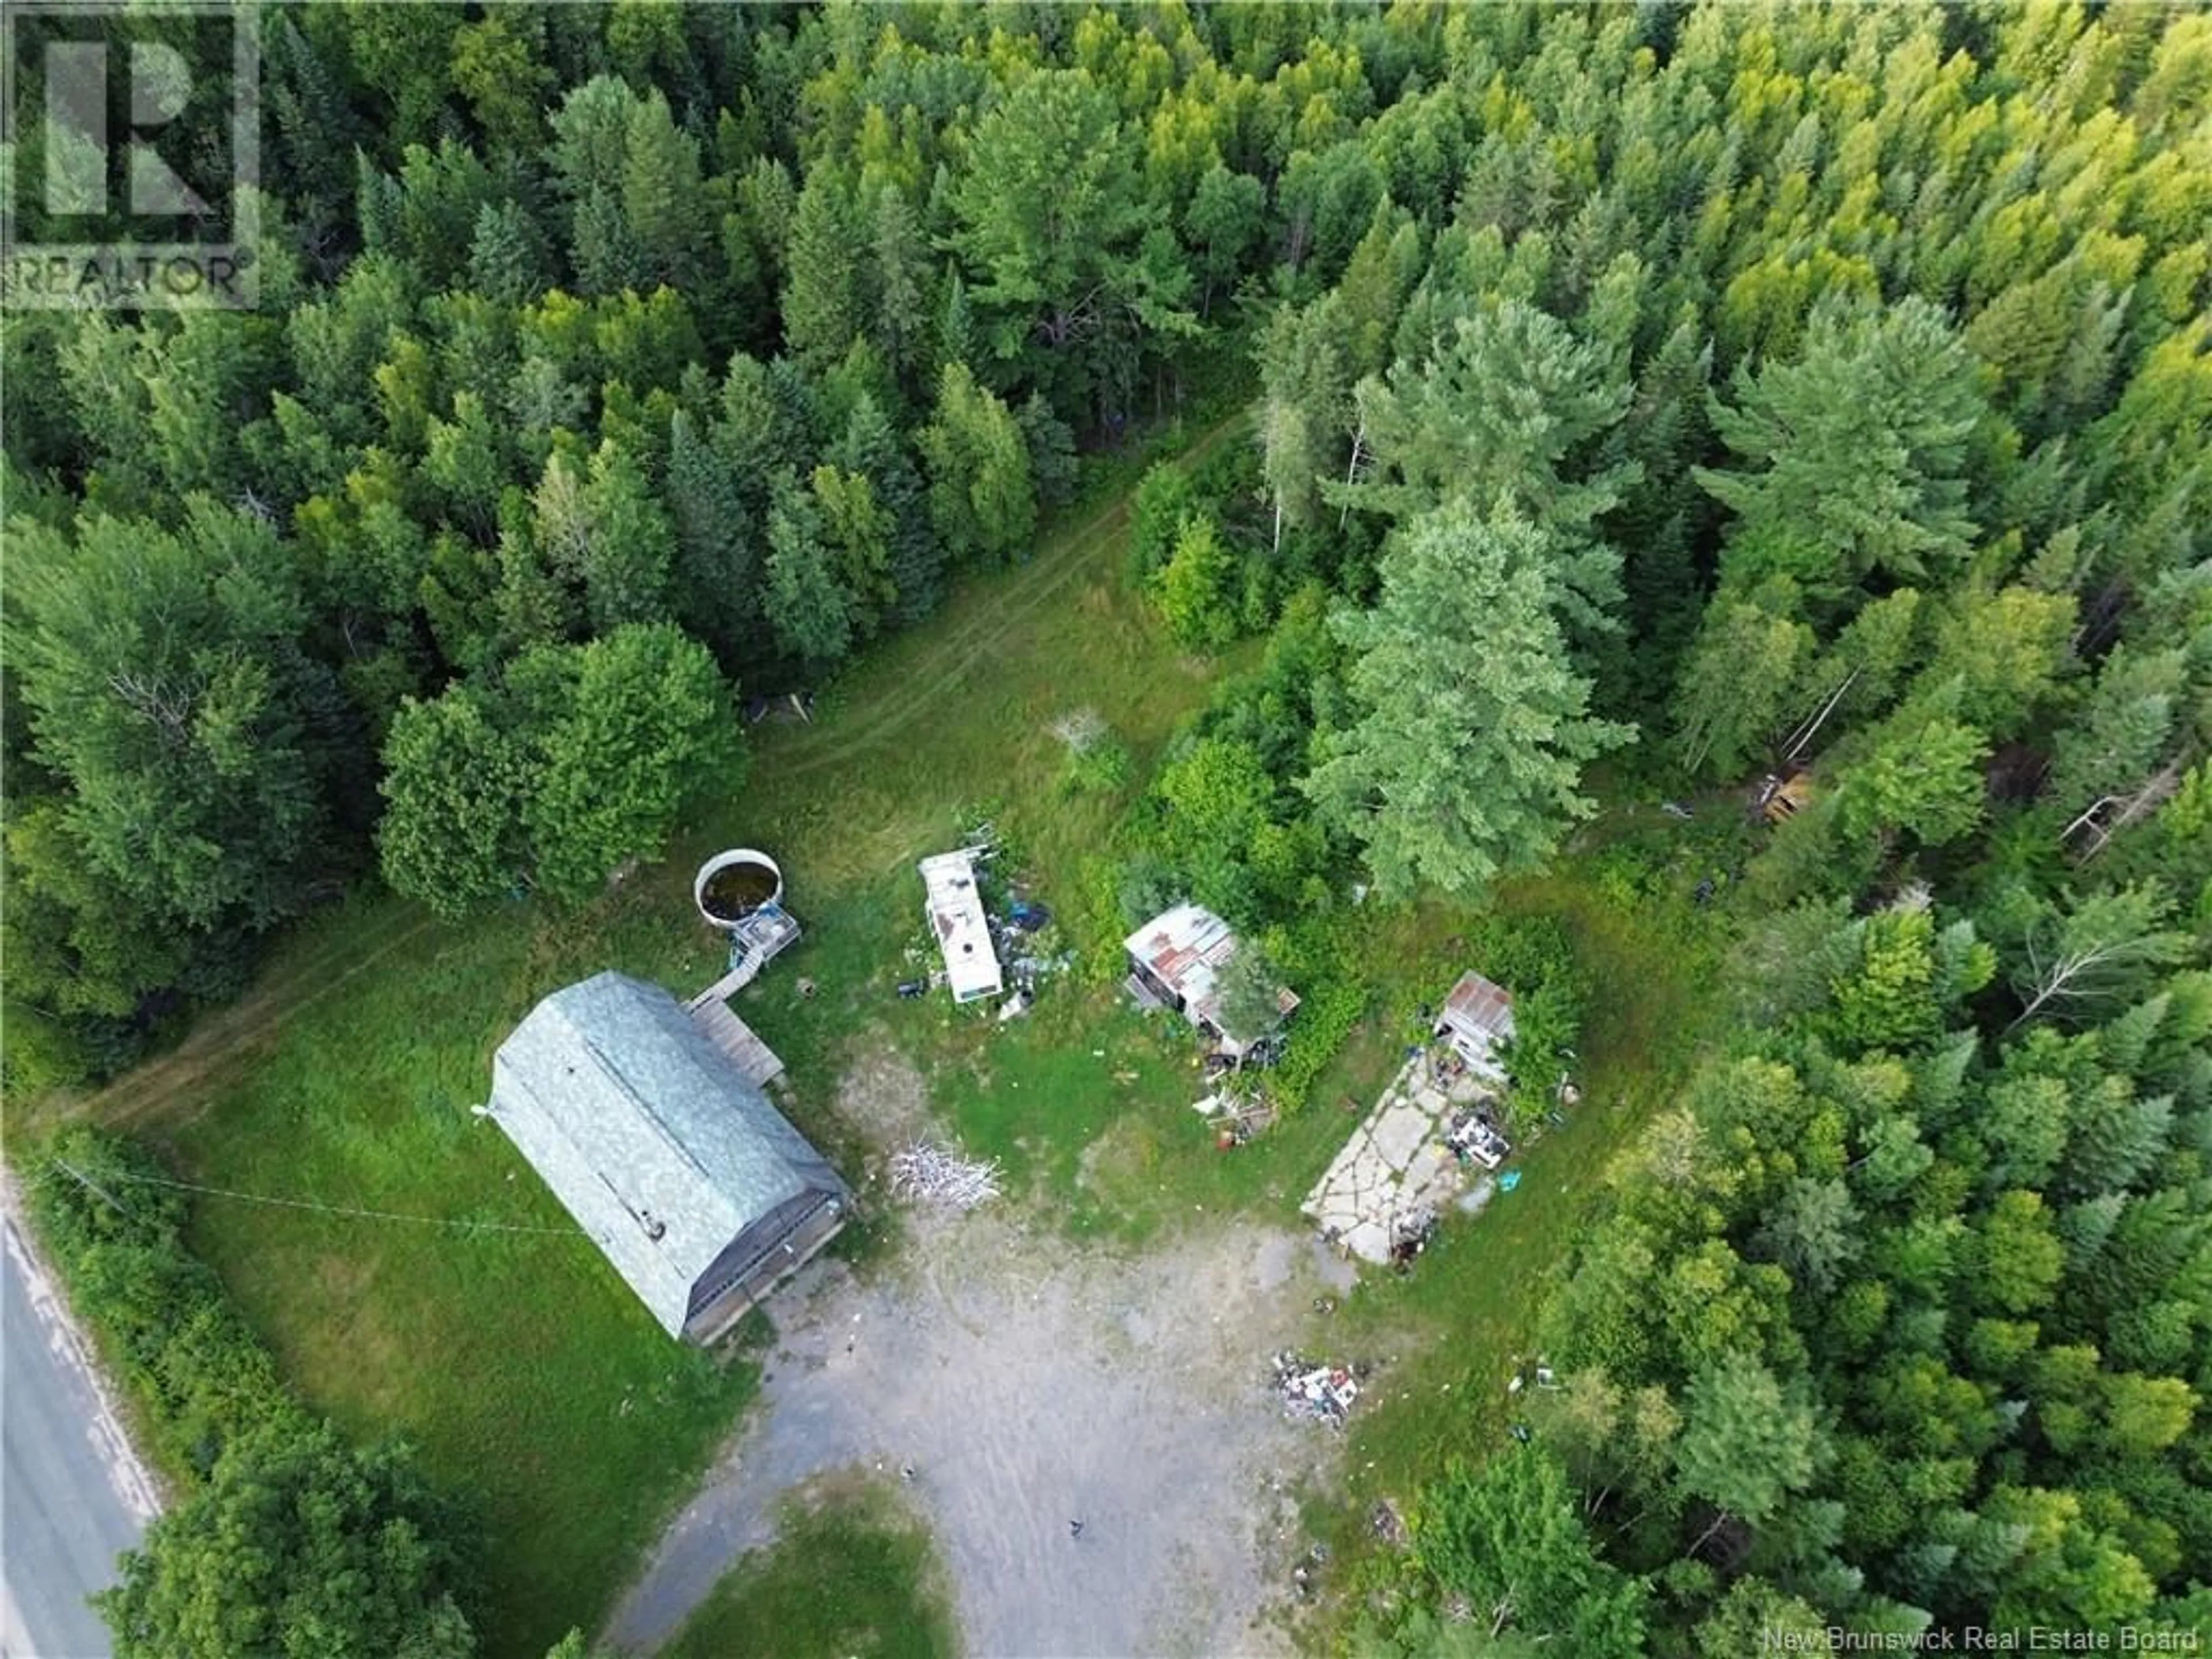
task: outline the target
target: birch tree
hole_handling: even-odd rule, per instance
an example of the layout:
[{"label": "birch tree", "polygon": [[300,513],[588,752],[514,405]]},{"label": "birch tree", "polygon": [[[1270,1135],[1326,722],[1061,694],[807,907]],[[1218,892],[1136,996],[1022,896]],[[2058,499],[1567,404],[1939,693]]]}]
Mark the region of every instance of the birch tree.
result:
[{"label": "birch tree", "polygon": [[2056,902],[2038,898],[2038,911],[2022,935],[2010,983],[2024,1006],[2008,1032],[2042,1017],[2080,1014],[2130,994],[2148,970],[2179,962],[2189,948],[2188,935],[2164,928],[2171,902],[2162,885],[2153,882]]}]

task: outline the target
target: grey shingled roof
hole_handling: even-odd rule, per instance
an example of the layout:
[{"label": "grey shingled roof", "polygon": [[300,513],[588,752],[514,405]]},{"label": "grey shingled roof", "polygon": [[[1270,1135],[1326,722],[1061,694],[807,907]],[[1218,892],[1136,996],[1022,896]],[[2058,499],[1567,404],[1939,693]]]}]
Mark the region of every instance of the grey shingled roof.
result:
[{"label": "grey shingled roof", "polygon": [[672,1335],[684,1333],[693,1285],[730,1243],[792,1200],[815,1192],[844,1199],[847,1190],[833,1170],[765,1097],[725,1059],[665,990],[611,971],[555,992],[538,1005],[496,1051],[490,1113],[612,1264]]}]

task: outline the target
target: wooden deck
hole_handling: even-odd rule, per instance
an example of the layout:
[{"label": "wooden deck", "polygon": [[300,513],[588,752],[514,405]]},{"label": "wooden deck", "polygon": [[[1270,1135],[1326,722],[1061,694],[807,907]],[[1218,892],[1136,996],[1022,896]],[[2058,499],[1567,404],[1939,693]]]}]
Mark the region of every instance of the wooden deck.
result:
[{"label": "wooden deck", "polygon": [[757,1086],[763,1087],[784,1072],[783,1063],[766,1044],[719,999],[728,993],[723,990],[726,980],[693,1000],[687,1011],[694,1021],[720,1050],[730,1058],[743,1075]]}]

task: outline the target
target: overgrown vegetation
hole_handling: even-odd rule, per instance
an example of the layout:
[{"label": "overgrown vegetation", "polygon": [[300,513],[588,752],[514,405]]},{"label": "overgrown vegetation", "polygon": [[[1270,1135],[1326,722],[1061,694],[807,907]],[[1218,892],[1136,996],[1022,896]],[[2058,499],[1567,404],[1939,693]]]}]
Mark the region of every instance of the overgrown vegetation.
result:
[{"label": "overgrown vegetation", "polygon": [[33,1166],[27,1199],[32,1220],[70,1291],[76,1311],[97,1331],[102,1350],[126,1376],[152,1435],[152,1449],[163,1467],[187,1482],[204,1478],[230,1445],[262,1426],[300,1429],[305,1416],[277,1376],[269,1352],[239,1316],[216,1276],[185,1244],[185,1197],[156,1162],[133,1141],[76,1125],[52,1138]]}]

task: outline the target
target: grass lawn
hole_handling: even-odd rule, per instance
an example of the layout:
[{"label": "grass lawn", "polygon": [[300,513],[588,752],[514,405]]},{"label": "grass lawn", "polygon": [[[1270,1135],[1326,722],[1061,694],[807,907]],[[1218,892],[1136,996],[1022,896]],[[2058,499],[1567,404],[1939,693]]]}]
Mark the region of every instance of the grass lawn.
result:
[{"label": "grass lawn", "polygon": [[879,1487],[839,1481],[787,1505],[775,1544],[741,1559],[665,1650],[665,1659],[951,1659],[957,1650],[953,1620],[925,1528]]}]

